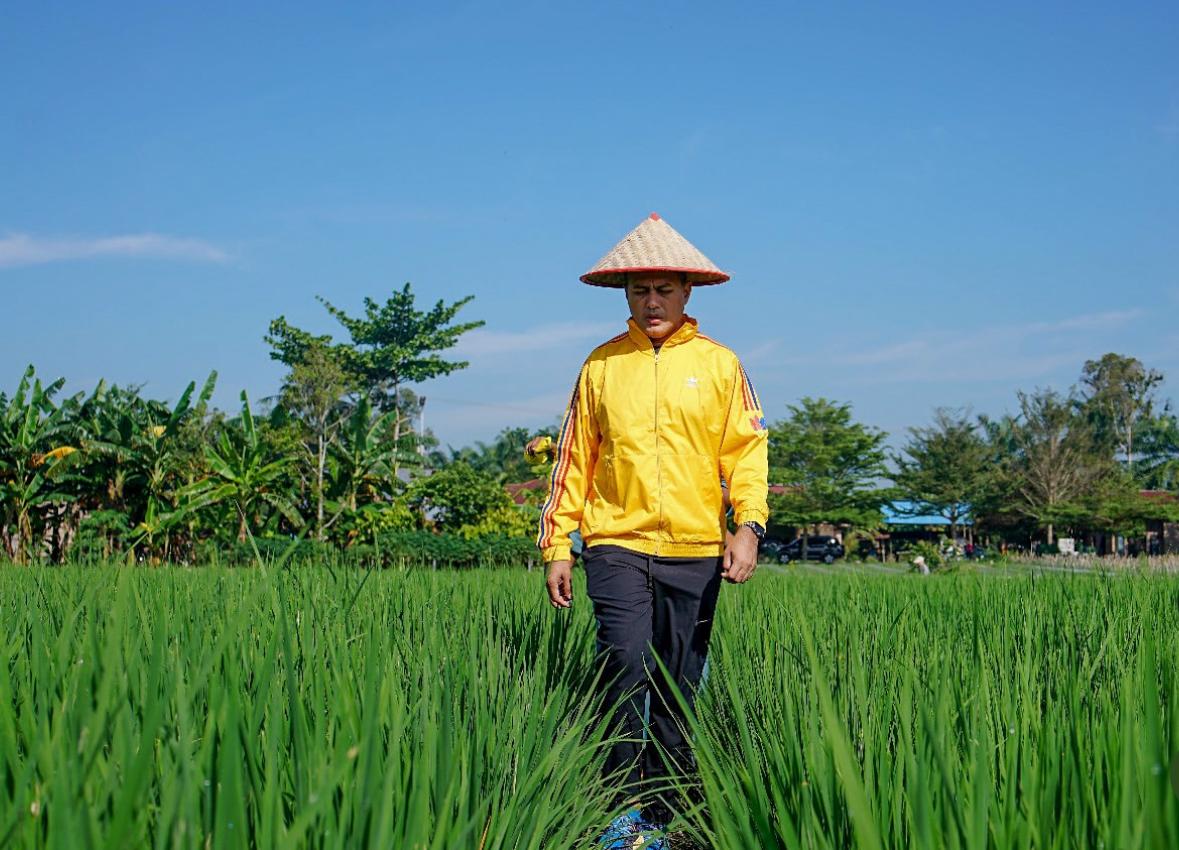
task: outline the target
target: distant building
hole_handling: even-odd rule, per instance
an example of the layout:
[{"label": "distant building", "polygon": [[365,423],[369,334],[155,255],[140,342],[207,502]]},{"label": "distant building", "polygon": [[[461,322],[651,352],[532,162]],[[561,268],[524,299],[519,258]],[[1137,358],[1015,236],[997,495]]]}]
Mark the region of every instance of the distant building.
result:
[{"label": "distant building", "polygon": [[504,488],[515,505],[523,505],[527,503],[527,497],[528,493],[538,491],[544,491],[547,487],[547,482],[543,479],[537,478],[525,482],[506,484]]},{"label": "distant building", "polygon": [[[906,500],[899,500],[882,505],[882,529],[876,536],[878,553],[885,558],[905,549],[915,542],[922,541],[937,542],[949,535],[951,521],[939,514],[920,513],[919,503]],[[956,542],[962,544],[973,543],[974,522],[968,507],[958,519],[957,526],[959,538]]]},{"label": "distant building", "polygon": [[[1145,535],[1140,552],[1148,555],[1179,554],[1179,522],[1170,521],[1164,517],[1172,512],[1168,510],[1160,510],[1160,518],[1147,520]],[[1179,496],[1168,491],[1152,490],[1142,490],[1141,496],[1166,508],[1172,509],[1179,504]]]}]

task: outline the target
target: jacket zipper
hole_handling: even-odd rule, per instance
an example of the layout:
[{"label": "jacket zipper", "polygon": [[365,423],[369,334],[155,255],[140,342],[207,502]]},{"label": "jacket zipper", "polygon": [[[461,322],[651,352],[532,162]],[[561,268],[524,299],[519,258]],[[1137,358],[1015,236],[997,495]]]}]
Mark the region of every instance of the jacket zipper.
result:
[{"label": "jacket zipper", "polygon": [[657,497],[659,501],[659,520],[657,528],[655,543],[655,554],[660,555],[660,537],[663,527],[663,494],[661,460],[659,449],[659,383],[658,372],[659,352],[657,348],[654,352],[655,386],[655,408],[654,419],[656,454],[657,472]]}]

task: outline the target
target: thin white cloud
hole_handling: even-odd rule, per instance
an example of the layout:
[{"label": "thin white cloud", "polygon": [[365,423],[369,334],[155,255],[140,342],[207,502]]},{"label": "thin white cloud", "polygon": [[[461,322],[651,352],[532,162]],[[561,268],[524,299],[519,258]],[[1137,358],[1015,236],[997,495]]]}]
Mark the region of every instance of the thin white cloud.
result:
[{"label": "thin white cloud", "polygon": [[482,357],[523,352],[533,352],[559,349],[574,343],[583,343],[588,340],[604,341],[613,332],[618,332],[622,326],[617,322],[595,323],[557,322],[537,326],[521,331],[504,331],[474,330],[462,336],[456,347],[456,352],[462,356]]},{"label": "thin white cloud", "polygon": [[549,393],[521,398],[506,398],[493,401],[484,401],[454,398],[447,396],[437,396],[427,393],[427,411],[433,407],[457,407],[479,412],[481,420],[496,420],[503,417],[505,422],[510,422],[512,416],[557,417],[562,414],[569,400],[570,392]]},{"label": "thin white cloud", "polygon": [[772,361],[780,358],[775,358],[775,353],[781,348],[781,340],[777,339],[771,339],[760,343],[751,348],[744,351],[741,356],[742,363],[747,366],[760,363]]},{"label": "thin white cloud", "polygon": [[1081,330],[1096,330],[1123,326],[1128,322],[1146,315],[1144,309],[1137,308],[1127,310],[1109,311],[1064,318],[1049,322],[1038,322],[1016,327],[1032,333],[1045,333]]},{"label": "thin white cloud", "polygon": [[860,349],[820,349],[793,361],[790,365],[852,369],[868,382],[914,382],[1035,380],[1072,365],[1078,369],[1085,358],[1094,356],[1093,344],[1101,345],[1102,333],[1118,331],[1148,315],[1143,309],[1127,309],[1061,317],[1056,319],[984,326],[965,330],[961,328],[930,329],[908,327],[905,338],[889,341],[876,347]]},{"label": "thin white cloud", "polygon": [[38,237],[17,233],[0,237],[0,268],[7,268],[86,259],[115,257],[171,259],[207,262],[226,262],[229,258],[228,253],[216,246],[202,240],[149,233],[90,238],[66,238]]}]

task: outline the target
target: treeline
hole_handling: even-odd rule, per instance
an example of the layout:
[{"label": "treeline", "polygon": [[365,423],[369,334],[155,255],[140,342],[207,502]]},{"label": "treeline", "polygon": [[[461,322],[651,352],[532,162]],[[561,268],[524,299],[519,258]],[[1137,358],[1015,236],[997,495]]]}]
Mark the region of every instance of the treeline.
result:
[{"label": "treeline", "polygon": [[[311,555],[338,553],[389,563],[518,563],[535,556],[530,544],[545,491],[535,484],[511,499],[504,486],[546,476],[524,461],[523,447],[535,431],[508,428],[489,444],[445,451],[419,423],[422,402],[412,385],[468,366],[441,356],[464,333],[483,323],[454,321],[469,298],[419,311],[408,283],[382,304],[366,299],[362,316],[352,316],[324,300],[324,306],[345,330],[346,339],[312,335],[277,317],[266,335],[272,357],[288,368],[279,394],[258,411],[243,391],[239,410],[230,414],[209,407],[217,375],[189,385],[172,405],[144,397],[138,388],[100,384],[91,391],[62,398],[63,380],[43,383],[30,367],[11,397],[0,393],[0,535],[7,558],[19,562],[92,558],[188,562],[277,558],[296,547]],[[1148,519],[1177,518],[1172,504],[1140,496],[1141,489],[1176,490],[1179,483],[1179,426],[1171,409],[1156,398],[1163,376],[1131,358],[1110,354],[1084,365],[1079,386],[1064,395],[1047,389],[1018,395],[1018,412],[997,419],[940,409],[930,425],[911,428],[900,451],[888,452],[886,434],[854,420],[850,405],[807,397],[769,428],[772,497],[772,533],[782,536],[825,522],[869,532],[880,525],[884,503],[906,499],[916,512],[941,514],[956,526],[969,514],[978,529],[1016,541],[1098,530],[1134,535]]]},{"label": "treeline", "polygon": [[[60,398],[64,380],[43,383],[30,366],[12,396],[0,393],[0,534],[7,557],[18,562],[86,557],[193,562],[214,558],[245,558],[301,541],[306,548],[357,550],[365,546],[393,557],[416,550],[427,560],[456,563],[513,558],[518,562],[533,522],[528,510],[517,510],[499,482],[440,450],[432,435],[414,427],[423,400],[409,387],[468,366],[441,355],[481,322],[457,323],[454,316],[471,298],[419,311],[409,283],[382,304],[366,298],[362,316],[352,316],[324,300],[324,306],[347,332],[341,342],[294,327],[281,316],[272,322],[266,337],[273,358],[288,367],[281,390],[261,416],[243,391],[236,416],[209,408],[217,374],[210,374],[199,390],[192,382],[172,405],[144,397],[139,388],[100,384],[91,392]],[[445,534],[445,541],[421,537],[421,531]]]},{"label": "treeline", "polygon": [[911,427],[899,452],[886,449],[887,434],[853,421],[850,406],[807,397],[769,430],[771,480],[786,486],[771,497],[771,520],[777,527],[807,528],[824,522],[867,531],[880,525],[885,503],[906,502],[912,515],[945,517],[953,537],[968,516],[976,531],[1025,545],[1038,540],[1052,547],[1059,536],[1142,535],[1149,520],[1179,521],[1179,502],[1172,498],[1179,487],[1179,423],[1169,404],[1156,398],[1164,376],[1133,358],[1111,353],[1084,363],[1079,382],[1067,392],[1045,389],[1017,393],[1017,411],[997,418],[944,408],[936,409],[931,425]]}]

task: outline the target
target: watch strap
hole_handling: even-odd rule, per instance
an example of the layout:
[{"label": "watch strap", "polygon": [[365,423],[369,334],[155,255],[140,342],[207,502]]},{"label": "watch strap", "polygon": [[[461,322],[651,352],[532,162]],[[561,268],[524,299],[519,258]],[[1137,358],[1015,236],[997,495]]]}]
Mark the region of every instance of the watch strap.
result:
[{"label": "watch strap", "polygon": [[742,523],[742,526],[750,528],[760,542],[764,537],[766,532],[765,527],[753,520]]}]

